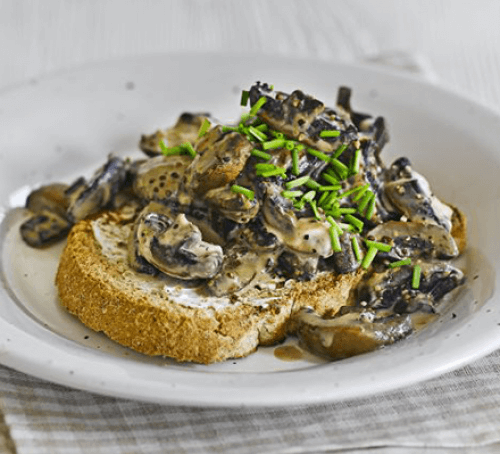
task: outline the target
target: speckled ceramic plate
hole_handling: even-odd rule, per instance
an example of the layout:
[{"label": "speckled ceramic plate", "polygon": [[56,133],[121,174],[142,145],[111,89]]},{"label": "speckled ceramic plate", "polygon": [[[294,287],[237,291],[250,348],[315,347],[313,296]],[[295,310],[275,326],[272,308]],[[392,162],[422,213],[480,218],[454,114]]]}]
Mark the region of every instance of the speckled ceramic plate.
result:
[{"label": "speckled ceramic plate", "polygon": [[[470,100],[413,79],[368,68],[282,58],[201,54],[197,55],[162,55],[98,64],[39,80],[0,94],[0,216],[1,220],[0,241],[0,362],[23,372],[75,388],[111,395],[171,404],[235,406],[317,403],[365,396],[402,387],[437,376],[491,352],[500,346],[500,315],[499,296],[500,242],[497,235],[500,222],[500,117]],[[239,93],[257,80],[267,81],[284,90],[299,88],[333,104],[339,84],[354,88],[353,103],[356,109],[387,117],[392,139],[384,151],[386,161],[401,155],[409,156],[417,170],[427,176],[436,193],[443,199],[464,209],[470,221],[469,248],[461,263],[468,273],[468,284],[456,294],[454,308],[444,310],[437,323],[404,341],[376,352],[329,364],[307,355],[293,362],[277,358],[274,348],[264,348],[247,358],[209,366],[175,364],[169,360],[145,357],[120,347],[99,334],[89,331],[58,305],[54,285],[54,275],[62,245],[41,251],[28,248],[19,239],[18,226],[25,213],[20,208],[32,186],[52,181],[71,182],[77,175],[88,175],[112,152],[125,156],[136,155],[139,135],[171,124],[182,111],[209,111],[222,120],[232,120],[240,115]]]}]

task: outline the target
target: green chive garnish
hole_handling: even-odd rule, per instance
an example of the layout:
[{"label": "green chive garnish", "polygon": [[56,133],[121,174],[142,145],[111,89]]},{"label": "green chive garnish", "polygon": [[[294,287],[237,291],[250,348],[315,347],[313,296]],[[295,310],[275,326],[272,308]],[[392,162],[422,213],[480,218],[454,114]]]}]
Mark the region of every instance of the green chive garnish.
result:
[{"label": "green chive garnish", "polygon": [[355,217],[350,214],[346,214],[344,217],[344,219],[352,225],[360,232],[363,230],[364,223],[362,221]]},{"label": "green chive garnish", "polygon": [[340,214],[352,214],[356,213],[357,210],[355,208],[351,208],[347,207],[348,208],[340,208],[339,211]]},{"label": "green chive garnish", "polygon": [[348,145],[347,144],[343,144],[338,147],[333,156],[334,159],[336,159],[347,149]]},{"label": "green chive garnish", "polygon": [[[329,195],[329,193],[330,192],[324,191],[320,197],[318,201],[318,204],[321,208],[323,203]],[[323,189],[319,188],[320,191]]]},{"label": "green chive garnish", "polygon": [[339,184],[339,180],[333,176],[328,173],[325,172],[320,176],[329,183],[333,185]]},{"label": "green chive garnish", "polygon": [[310,180],[310,176],[304,176],[290,181],[285,184],[286,189],[291,189],[305,184]]},{"label": "green chive garnish", "polygon": [[239,130],[239,128],[238,127],[226,126],[222,126],[222,131],[223,133],[230,132],[235,132]]},{"label": "green chive garnish", "polygon": [[319,159],[327,162],[330,160],[330,156],[325,154],[320,151],[313,149],[309,148],[308,147],[307,152],[313,156],[317,157]]},{"label": "green chive garnish", "polygon": [[356,236],[352,236],[351,241],[354,254],[357,261],[360,262],[362,261],[362,255],[360,247],[358,242]]},{"label": "green chive garnish", "polygon": [[328,138],[337,137],[342,133],[338,130],[324,130],[320,132],[319,136],[322,138]]},{"label": "green chive garnish", "polygon": [[258,141],[263,142],[267,140],[267,135],[259,130],[255,127],[253,126],[249,126],[248,129],[249,134],[250,134],[255,137]]},{"label": "green chive garnish", "polygon": [[337,232],[339,235],[343,233],[343,231],[341,227],[339,225],[333,218],[332,216],[327,216],[326,219]]},{"label": "green chive garnish", "polygon": [[294,191],[290,191],[286,190],[287,191],[282,191],[281,195],[286,198],[292,199],[294,198],[301,197],[303,194],[303,192],[298,190]]},{"label": "green chive garnish", "polygon": [[313,209],[314,216],[316,220],[321,220],[321,217],[319,211],[317,207],[317,204],[315,200],[311,200],[309,203],[311,207],[312,211]]},{"label": "green chive garnish", "polygon": [[361,150],[359,149],[358,148],[355,152],[351,168],[351,174],[355,175],[355,174],[359,173],[360,168],[361,154]]},{"label": "green chive garnish", "polygon": [[185,143],[181,145],[189,155],[193,158],[196,156],[196,152],[190,142],[185,142]]},{"label": "green chive garnish", "polygon": [[358,206],[358,212],[361,213],[364,211],[371,199],[374,195],[372,191],[371,190],[367,190],[363,197]]},{"label": "green chive garnish", "polygon": [[422,268],[418,265],[415,265],[413,269],[412,282],[412,288],[414,289],[418,289],[420,285],[421,269]]},{"label": "green chive garnish", "polygon": [[286,176],[286,169],[278,167],[275,167],[274,169],[263,171],[261,172],[260,176],[267,178],[280,175],[284,177]]},{"label": "green chive garnish", "polygon": [[339,234],[336,228],[332,226],[330,227],[329,228],[329,233],[333,251],[336,252],[341,252],[342,250],[340,242]]},{"label": "green chive garnish", "polygon": [[316,191],[312,190],[305,193],[301,200],[309,202],[313,200],[316,195]]},{"label": "green chive garnish", "polygon": [[231,186],[231,191],[235,193],[239,193],[243,195],[249,199],[250,200],[254,200],[254,191],[244,187],[235,184]]},{"label": "green chive garnish", "polygon": [[331,185],[327,186],[319,185],[318,190],[321,191],[336,191],[341,189],[343,187],[339,184],[335,184],[337,185]]},{"label": "green chive garnish", "polygon": [[283,139],[274,139],[274,140],[263,142],[262,145],[263,149],[266,150],[277,148],[280,148],[285,146],[285,140]]},{"label": "green chive garnish", "polygon": [[240,105],[242,106],[246,106],[248,102],[249,96],[249,91],[243,90],[241,94],[241,98]]},{"label": "green chive garnish", "polygon": [[362,190],[363,186],[357,186],[355,187],[350,189],[344,192],[339,194],[339,198],[342,198],[347,197],[361,190]]},{"label": "green chive garnish", "polygon": [[378,252],[378,249],[374,247],[370,247],[367,252],[361,263],[362,268],[366,269],[370,266]]},{"label": "green chive garnish", "polygon": [[395,268],[411,264],[411,258],[407,258],[405,259],[390,263],[388,266],[390,268]]},{"label": "green chive garnish", "polygon": [[252,107],[250,110],[250,114],[251,116],[255,116],[262,106],[267,102],[267,98],[264,96],[262,96]]},{"label": "green chive garnish", "polygon": [[359,201],[364,195],[370,186],[370,184],[368,183],[361,187],[361,188],[357,195],[351,199],[355,202]]},{"label": "green chive garnish", "polygon": [[251,152],[251,155],[261,158],[267,161],[269,161],[272,157],[270,154],[257,149],[253,149]]},{"label": "green chive garnish", "polygon": [[368,207],[365,213],[365,217],[369,220],[373,216],[375,208],[376,201],[375,197],[372,197],[369,202]]},{"label": "green chive garnish", "polygon": [[264,123],[263,123],[256,126],[254,125],[255,128],[260,131],[264,133],[268,131],[269,129],[268,125]]},{"label": "green chive garnish", "polygon": [[198,132],[198,138],[200,138],[205,135],[208,130],[209,129],[211,124],[209,120],[206,118],[205,118]]},{"label": "green chive garnish", "polygon": [[369,248],[374,247],[380,251],[383,252],[390,252],[392,248],[392,245],[367,239],[365,242]]},{"label": "green chive garnish", "polygon": [[290,151],[294,150],[296,148],[296,144],[295,142],[291,140],[287,140],[286,142],[285,140],[285,148],[286,148]]},{"label": "green chive garnish", "polygon": [[347,166],[338,160],[336,159],[331,159],[330,162],[331,164],[335,169],[338,173],[341,178],[344,179],[348,174],[349,170]]}]

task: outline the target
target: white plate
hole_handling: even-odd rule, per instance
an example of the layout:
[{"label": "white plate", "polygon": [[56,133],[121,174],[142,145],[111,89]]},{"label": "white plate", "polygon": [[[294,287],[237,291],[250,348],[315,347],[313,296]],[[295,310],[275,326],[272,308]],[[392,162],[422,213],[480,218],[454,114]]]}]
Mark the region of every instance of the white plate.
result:
[{"label": "white plate", "polygon": [[[281,405],[325,402],[364,396],[412,384],[452,370],[486,354],[500,346],[500,310],[498,298],[500,259],[499,223],[500,187],[500,117],[473,102],[413,79],[360,67],[269,57],[214,55],[158,55],[94,65],[44,79],[0,95],[0,191],[1,223],[0,362],[21,371],[79,389],[161,403],[224,406]],[[300,87],[333,105],[339,84],[354,88],[353,102],[355,109],[387,117],[392,139],[383,154],[387,162],[400,155],[410,156],[415,168],[427,176],[438,196],[463,208],[469,218],[469,250],[464,262],[469,277],[468,285],[457,294],[455,308],[444,313],[437,324],[402,342],[376,352],[334,363],[325,363],[308,356],[292,363],[277,359],[269,347],[245,359],[210,366],[180,365],[164,359],[151,359],[121,348],[99,334],[91,332],[58,306],[53,283],[59,247],[43,251],[33,250],[20,243],[17,228],[23,210],[9,210],[22,205],[31,185],[57,180],[70,182],[79,174],[87,175],[102,162],[110,151],[126,156],[136,153],[139,135],[171,124],[182,111],[209,111],[222,120],[233,120],[240,114],[239,93],[257,80],[267,81],[286,91]]]}]

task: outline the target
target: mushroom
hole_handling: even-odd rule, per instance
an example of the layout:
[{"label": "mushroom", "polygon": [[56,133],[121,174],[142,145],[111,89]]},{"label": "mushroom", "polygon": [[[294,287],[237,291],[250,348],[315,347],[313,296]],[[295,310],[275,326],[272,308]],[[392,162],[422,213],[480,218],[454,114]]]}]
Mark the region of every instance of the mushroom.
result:
[{"label": "mushroom", "polygon": [[392,243],[392,247],[391,251],[384,254],[389,258],[396,260],[400,260],[410,256],[415,257],[421,257],[445,259],[450,259],[458,256],[459,252],[456,242],[450,233],[444,228],[436,224],[417,222],[389,221],[379,225],[368,232],[367,237],[378,241],[387,240]]},{"label": "mushroom", "polygon": [[82,190],[78,190],[71,198],[70,204],[68,210],[68,216],[74,222],[81,220],[107,206],[113,207],[116,196],[120,189],[124,186],[127,174],[127,163],[122,159],[118,157],[109,156],[107,162],[99,169],[94,174],[91,180],[84,186]]},{"label": "mushroom", "polygon": [[204,279],[212,278],[219,270],[222,265],[223,257],[223,249],[219,246],[203,241],[201,232],[192,222],[188,221],[184,214],[179,214],[175,217],[169,217],[166,210],[159,210],[156,205],[147,206],[141,213],[134,229],[133,245],[131,247],[135,254],[168,276],[183,280]]},{"label": "mushroom", "polygon": [[303,308],[292,316],[291,322],[302,346],[316,354],[335,360],[343,359],[372,351],[382,346],[391,344],[409,335],[412,331],[412,323],[409,315],[377,314],[370,310],[354,311],[339,315],[329,319],[322,318],[310,308]]}]

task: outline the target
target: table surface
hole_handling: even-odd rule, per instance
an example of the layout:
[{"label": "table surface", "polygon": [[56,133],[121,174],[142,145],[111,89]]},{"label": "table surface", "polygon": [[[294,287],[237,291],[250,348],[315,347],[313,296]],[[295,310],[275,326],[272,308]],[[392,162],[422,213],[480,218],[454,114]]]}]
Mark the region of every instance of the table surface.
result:
[{"label": "table surface", "polygon": [[[53,73],[98,61],[145,54],[178,51],[258,52],[333,61],[364,62],[375,65],[389,65],[402,71],[411,71],[423,78],[478,101],[500,113],[500,4],[497,0],[477,0],[473,2],[450,0],[361,0],[339,1],[309,0],[271,1],[209,0],[175,1],[91,0],[84,2],[73,0],[0,0],[0,90],[5,90]],[[131,412],[145,412],[144,408],[128,402],[117,402],[83,393],[77,394],[15,374],[16,386],[9,383],[13,373],[4,371],[0,397],[3,401],[3,416],[0,420],[0,452],[69,452],[60,438],[56,444],[54,433],[79,433],[81,437],[103,434],[93,426],[76,427],[73,413],[67,409],[84,401],[89,414],[84,424],[97,424],[99,418],[106,419],[110,407],[132,420]],[[244,436],[232,438],[233,444],[220,445],[202,442],[212,435],[194,431],[198,444],[170,444],[172,452],[229,452],[248,452],[241,445]],[[191,428],[216,414],[197,410],[192,412],[169,408],[162,434],[182,435],[170,426],[176,417]],[[483,392],[491,392],[498,370],[497,355],[491,360],[456,374],[454,378],[476,374],[478,384],[490,379]],[[483,434],[456,443],[453,452],[496,452],[498,440]],[[284,441],[281,452],[339,452],[345,446],[352,452],[370,447],[368,440],[362,446],[348,445],[309,446],[294,450]],[[52,393],[66,393],[67,398],[39,408],[23,414],[20,402],[36,395],[39,402]],[[108,452],[162,452],[161,448],[145,441],[110,446],[106,441]],[[396,436],[400,448],[386,446],[386,452],[417,452],[418,441],[405,443]],[[453,448],[449,441],[441,446],[438,437],[433,441],[426,440],[427,452],[442,453]],[[52,415],[51,426],[34,425],[28,420],[31,415],[38,418]],[[142,415],[141,424],[146,425],[146,432],[155,430],[155,417]],[[400,396],[401,402],[418,402],[416,397]],[[148,406],[148,415],[160,414],[160,408]],[[376,440],[373,446],[380,450],[389,443]],[[296,422],[304,414],[297,410],[293,417]],[[248,421],[253,423],[264,415],[254,415],[255,421],[247,414]],[[416,392],[422,397],[429,389],[419,388]],[[326,409],[315,410],[327,419]],[[500,435],[500,417],[495,423]],[[122,425],[116,433],[124,437]],[[85,446],[80,439],[75,446]]]}]

